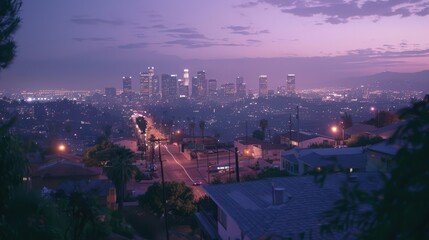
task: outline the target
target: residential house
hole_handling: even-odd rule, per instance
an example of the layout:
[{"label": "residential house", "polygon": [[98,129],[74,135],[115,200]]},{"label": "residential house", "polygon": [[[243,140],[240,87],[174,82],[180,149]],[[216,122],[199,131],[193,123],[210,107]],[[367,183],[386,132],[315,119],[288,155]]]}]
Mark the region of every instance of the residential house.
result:
[{"label": "residential house", "polygon": [[367,156],[363,148],[359,147],[354,147],[352,148],[309,148],[305,149],[301,148],[296,148],[286,151],[282,154],[282,157],[280,169],[283,169],[294,175],[303,175],[310,171],[321,170],[324,168],[332,168],[331,171],[340,171],[341,169],[349,171],[365,171],[366,168]]},{"label": "residential house", "polygon": [[346,138],[350,137],[350,138],[359,136],[364,135],[368,135],[373,131],[377,128],[376,127],[372,125],[358,123],[356,124],[352,124],[354,125],[346,129],[345,130],[345,134]]},{"label": "residential house", "polygon": [[256,159],[274,160],[272,161],[280,160],[281,156],[281,152],[287,147],[281,144],[274,144],[256,139],[251,137],[241,137],[234,140],[234,147],[236,147],[240,154],[244,156],[251,156]]},{"label": "residential house", "polygon": [[98,179],[102,178],[102,168],[96,167],[85,167],[83,163],[73,161],[66,159],[57,159],[39,164],[35,164],[31,166],[30,174],[32,187],[36,189],[40,189],[44,187],[51,189],[59,189],[59,187],[63,182],[72,181],[91,180]]},{"label": "residential house", "polygon": [[407,121],[401,121],[384,127],[378,128],[370,132],[370,136],[374,137],[377,136],[378,136],[384,139],[388,139],[395,133],[397,129],[407,123],[405,122]]},{"label": "residential house", "polygon": [[343,235],[325,236],[320,236],[321,214],[334,206],[334,202],[341,196],[339,187],[346,183],[352,189],[358,182],[360,187],[366,190],[372,190],[380,188],[381,184],[375,173],[358,173],[353,175],[339,174],[333,174],[326,177],[323,187],[315,183],[313,176],[301,176],[267,179],[256,181],[226,184],[204,186],[204,190],[214,203],[214,206],[200,208],[196,214],[203,236],[207,239],[221,239],[225,240],[236,239],[246,240],[261,239],[344,239]]},{"label": "residential house", "polygon": [[318,134],[305,132],[301,131],[299,133],[296,131],[291,131],[293,132],[289,132],[280,135],[280,143],[294,146],[302,148],[307,148],[314,144],[328,144],[334,146],[335,144],[335,139],[327,136],[323,136]]},{"label": "residential house", "polygon": [[396,166],[393,160],[394,157],[398,151],[402,146],[396,143],[395,144],[391,144],[386,141],[384,141],[373,145],[367,148],[367,159],[368,159],[366,167],[366,171],[379,171],[388,172]]}]

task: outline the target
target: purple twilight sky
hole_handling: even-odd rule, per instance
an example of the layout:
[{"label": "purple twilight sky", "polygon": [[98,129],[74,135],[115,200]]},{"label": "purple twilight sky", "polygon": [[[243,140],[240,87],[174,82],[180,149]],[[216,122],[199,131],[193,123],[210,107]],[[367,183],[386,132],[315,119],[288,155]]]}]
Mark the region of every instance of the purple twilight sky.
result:
[{"label": "purple twilight sky", "polygon": [[107,86],[120,88],[122,76],[128,75],[134,78],[133,88],[137,89],[138,73],[146,70],[148,66],[154,66],[157,74],[168,73],[181,74],[184,68],[189,68],[192,76],[199,70],[206,70],[207,77],[217,79],[219,83],[234,82],[236,76],[242,75],[249,88],[256,88],[259,74],[268,74],[270,90],[284,84],[288,73],[296,73],[297,89],[319,87],[335,80],[385,71],[412,72],[429,69],[429,0],[358,0],[306,0],[302,1],[282,0],[256,0],[252,1],[236,0],[182,0],[178,1],[160,0],[153,1],[131,0],[78,0],[68,1],[46,0],[24,0],[21,13],[22,24],[15,37],[18,47],[17,57],[12,65],[0,74],[0,89],[102,89]]}]

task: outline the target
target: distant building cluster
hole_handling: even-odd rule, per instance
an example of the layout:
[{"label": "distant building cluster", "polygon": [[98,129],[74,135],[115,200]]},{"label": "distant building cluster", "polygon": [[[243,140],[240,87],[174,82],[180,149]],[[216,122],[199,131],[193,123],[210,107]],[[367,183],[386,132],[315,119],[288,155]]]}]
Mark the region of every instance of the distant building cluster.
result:
[{"label": "distant building cluster", "polygon": [[[246,88],[246,84],[243,76],[236,77],[235,82],[228,82],[224,84],[218,84],[217,79],[207,78],[206,71],[202,70],[198,71],[192,78],[189,69],[184,69],[182,75],[174,74],[165,74],[157,75],[154,67],[148,67],[146,72],[139,72],[139,81],[133,81],[132,76],[124,76],[122,79],[122,96],[126,101],[131,99],[133,94],[138,94],[139,97],[149,102],[161,100],[170,101],[174,99],[217,100],[221,99],[226,100],[242,99],[248,97],[260,97],[264,98],[275,95],[286,96],[295,96],[295,74],[288,74],[285,83],[287,85],[278,87],[277,91],[269,89],[269,81],[267,75],[260,75],[258,81],[258,91],[253,91]],[[116,89],[108,86],[105,90],[105,97],[112,97],[117,95]],[[139,90],[133,91],[133,84],[135,89]]]}]

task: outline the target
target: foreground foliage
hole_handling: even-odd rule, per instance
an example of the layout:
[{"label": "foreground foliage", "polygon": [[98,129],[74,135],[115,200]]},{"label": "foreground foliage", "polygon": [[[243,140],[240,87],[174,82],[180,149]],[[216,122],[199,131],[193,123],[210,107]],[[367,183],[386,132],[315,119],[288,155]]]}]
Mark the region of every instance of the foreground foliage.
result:
[{"label": "foreground foliage", "polygon": [[390,143],[398,144],[402,146],[394,158],[397,167],[387,174],[380,174],[384,185],[381,189],[369,192],[361,189],[357,186],[351,189],[344,185],[341,190],[342,198],[336,202],[334,208],[324,213],[323,218],[324,224],[321,228],[322,234],[333,235],[341,234],[347,238],[370,239],[429,239],[429,119],[429,98],[425,97],[425,101],[415,103],[412,107],[400,111],[400,118],[406,120],[407,124],[399,128],[390,140]]},{"label": "foreground foliage", "polygon": [[[165,187],[168,213],[173,216],[180,217],[186,217],[192,215],[196,211],[196,207],[194,203],[194,195],[192,189],[186,186],[184,182],[179,183],[175,182],[166,182]],[[162,185],[157,182],[150,187],[148,189],[145,194],[139,197],[139,205],[144,208],[147,208],[156,215],[160,216],[164,213],[163,202]]]}]

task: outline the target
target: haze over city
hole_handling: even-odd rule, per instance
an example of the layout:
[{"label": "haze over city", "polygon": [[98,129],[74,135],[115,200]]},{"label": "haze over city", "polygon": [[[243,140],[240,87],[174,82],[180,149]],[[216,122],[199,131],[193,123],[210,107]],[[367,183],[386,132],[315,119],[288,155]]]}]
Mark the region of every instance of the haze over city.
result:
[{"label": "haze over city", "polygon": [[157,73],[181,74],[184,68],[190,69],[191,76],[195,76],[197,71],[205,70],[208,78],[217,79],[219,83],[233,82],[237,76],[243,76],[248,88],[257,88],[259,74],[268,75],[270,89],[284,84],[288,73],[297,74],[296,88],[300,89],[332,85],[337,80],[387,71],[400,72],[414,72],[429,69],[429,35],[427,31],[429,1],[329,1],[280,1],[270,0],[248,1],[198,1],[194,0],[176,1],[115,1],[109,0],[85,1],[81,0],[63,2],[53,1],[25,1],[21,12],[22,24],[15,37],[18,47],[15,62],[0,74],[0,89],[101,89],[107,86],[120,87],[122,76],[138,77],[138,73],[146,70],[147,66],[154,66]]},{"label": "haze over city", "polygon": [[0,0],[0,239],[130,239],[179,240],[358,239],[429,239],[429,33],[429,0],[205,0],[160,0],[154,1],[84,0],[66,1],[44,0]]}]

